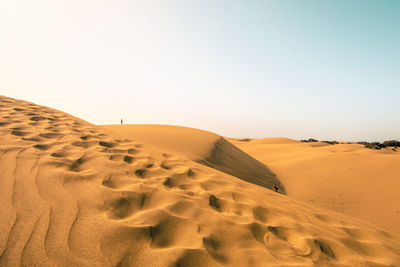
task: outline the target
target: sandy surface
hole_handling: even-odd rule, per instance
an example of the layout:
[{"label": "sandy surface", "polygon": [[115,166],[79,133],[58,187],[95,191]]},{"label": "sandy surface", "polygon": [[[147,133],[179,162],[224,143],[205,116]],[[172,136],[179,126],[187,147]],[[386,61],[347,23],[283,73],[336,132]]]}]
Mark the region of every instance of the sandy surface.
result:
[{"label": "sandy surface", "polygon": [[234,176],[251,183],[271,189],[275,187],[279,188],[279,192],[285,194],[286,192],[284,185],[277,179],[276,175],[269,170],[265,165],[247,154],[233,145],[224,138],[211,132],[187,127],[163,125],[103,125],[102,127],[107,130],[110,135],[116,138],[129,138],[152,145],[163,150],[172,152],[196,162]]},{"label": "sandy surface", "polygon": [[[315,207],[214,168],[177,153],[129,138],[120,139],[106,129],[86,122],[59,111],[18,100],[0,97],[0,203],[2,214],[0,221],[0,266],[313,266],[400,266],[400,236],[394,233],[344,215]],[[234,149],[225,153],[245,153]],[[228,166],[231,161],[224,161],[221,165]],[[237,160],[243,159],[243,155],[239,155]]]},{"label": "sandy surface", "polygon": [[122,138],[131,138],[154,146],[164,150],[176,153],[194,160],[203,159],[207,158],[212,152],[214,145],[221,137],[214,133],[193,128],[179,126],[165,125],[137,124],[131,125],[102,125],[102,127],[110,130],[109,134]]},{"label": "sandy surface", "polygon": [[285,186],[289,196],[307,202],[316,206],[347,214],[370,222],[390,230],[400,233],[400,152],[394,152],[390,148],[379,150],[366,149],[363,145],[353,144],[343,144],[331,145],[322,142],[316,143],[304,143],[285,138],[267,138],[246,142],[230,139],[231,142],[265,164],[275,173]]}]

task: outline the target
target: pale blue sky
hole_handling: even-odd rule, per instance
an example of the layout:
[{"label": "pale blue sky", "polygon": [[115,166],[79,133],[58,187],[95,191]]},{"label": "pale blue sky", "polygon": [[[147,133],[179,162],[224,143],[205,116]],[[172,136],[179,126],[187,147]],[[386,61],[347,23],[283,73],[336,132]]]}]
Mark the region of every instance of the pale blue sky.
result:
[{"label": "pale blue sky", "polygon": [[62,110],[97,124],[118,123],[121,117],[128,123],[174,124],[209,130],[230,137],[269,137],[284,136],[298,139],[311,137],[332,140],[375,140],[400,139],[400,29],[400,1],[303,0],[255,1],[165,1],[107,1],[103,0],[55,1],[15,1],[0,1],[0,94],[30,101]]}]

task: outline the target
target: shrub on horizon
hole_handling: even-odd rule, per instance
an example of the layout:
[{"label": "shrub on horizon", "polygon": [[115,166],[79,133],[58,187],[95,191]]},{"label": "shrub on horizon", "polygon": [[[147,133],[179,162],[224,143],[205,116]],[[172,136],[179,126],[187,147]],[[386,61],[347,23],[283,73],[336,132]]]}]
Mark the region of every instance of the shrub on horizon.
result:
[{"label": "shrub on horizon", "polygon": [[373,143],[369,143],[365,145],[366,148],[380,150],[381,148],[385,148],[387,146],[378,142],[371,142]]},{"label": "shrub on horizon", "polygon": [[306,140],[299,140],[302,142],[320,142],[318,140],[311,138],[310,138]]},{"label": "shrub on horizon", "polygon": [[383,144],[383,145],[393,147],[400,147],[400,141],[396,140],[386,140],[388,141],[384,141]]},{"label": "shrub on horizon", "polygon": [[339,142],[335,141],[321,141],[332,145],[339,144]]},{"label": "shrub on horizon", "polygon": [[387,140],[382,143],[378,142],[370,142],[372,143],[366,142],[358,142],[356,143],[364,145],[366,148],[373,149],[378,149],[378,150],[382,148],[389,147],[396,147],[394,148],[400,147],[400,141],[396,140]]}]

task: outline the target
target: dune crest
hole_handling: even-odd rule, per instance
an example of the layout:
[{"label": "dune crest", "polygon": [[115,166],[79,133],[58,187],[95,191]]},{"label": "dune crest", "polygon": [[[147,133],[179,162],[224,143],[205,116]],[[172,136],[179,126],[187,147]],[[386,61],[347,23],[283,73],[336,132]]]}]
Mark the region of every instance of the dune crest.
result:
[{"label": "dune crest", "polygon": [[0,96],[0,204],[3,212],[0,221],[0,266],[290,266],[380,266],[394,266],[400,264],[400,237],[396,234],[336,213],[316,208],[282,195],[197,163],[184,157],[132,140],[117,139],[111,136],[102,128],[56,110],[15,99]]},{"label": "dune crest", "polygon": [[106,129],[111,130],[110,134],[120,138],[134,139],[182,155],[202,164],[239,178],[245,181],[268,188],[272,190],[277,187],[280,193],[285,194],[286,192],[284,186],[271,171],[267,166],[252,157],[218,135],[207,131],[191,128],[178,126],[160,125],[102,125]]}]

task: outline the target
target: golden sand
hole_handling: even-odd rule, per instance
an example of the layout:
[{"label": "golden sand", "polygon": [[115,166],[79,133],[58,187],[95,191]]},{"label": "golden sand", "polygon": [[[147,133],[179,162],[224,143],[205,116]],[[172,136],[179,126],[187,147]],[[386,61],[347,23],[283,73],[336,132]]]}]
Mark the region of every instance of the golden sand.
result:
[{"label": "golden sand", "polygon": [[[320,208],[273,191],[268,188],[280,180],[272,172],[260,174],[263,164],[222,138],[207,134],[203,141],[211,146],[179,148],[175,150],[167,144],[146,143],[129,136],[123,128],[111,130],[94,125],[59,111],[27,102],[0,96],[0,203],[1,207],[0,232],[0,266],[313,266],[400,266],[400,236],[395,233],[339,213]],[[255,166],[254,178],[247,175],[242,166]],[[287,186],[289,196],[293,187]]]},{"label": "golden sand", "polygon": [[229,141],[265,164],[276,174],[286,187],[289,196],[309,203],[315,206],[343,213],[369,222],[400,234],[400,152],[396,152],[389,148],[378,150],[372,150],[358,144],[344,144],[330,145],[324,142],[314,143],[303,143],[285,138],[267,138],[248,142],[238,142],[234,140]]}]

